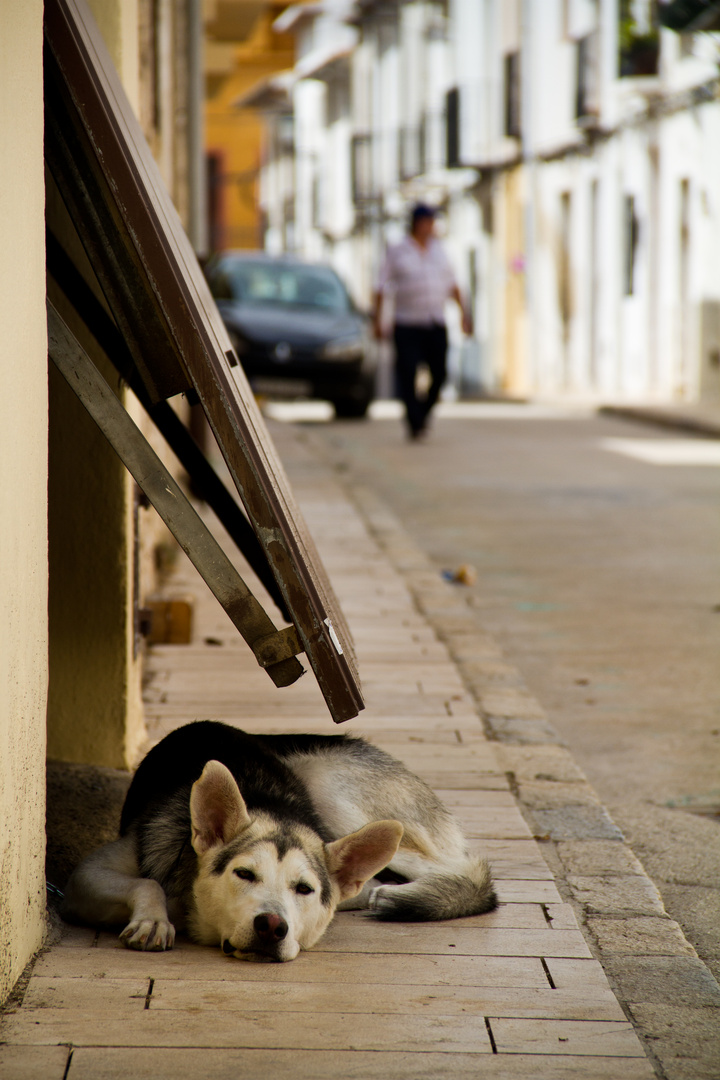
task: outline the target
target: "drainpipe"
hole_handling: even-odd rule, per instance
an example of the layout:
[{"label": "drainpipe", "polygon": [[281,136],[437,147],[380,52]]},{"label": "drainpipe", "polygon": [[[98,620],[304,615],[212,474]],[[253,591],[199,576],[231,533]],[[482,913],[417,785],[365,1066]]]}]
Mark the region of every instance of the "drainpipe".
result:
[{"label": "drainpipe", "polygon": [[521,15],[521,90],[522,112],[521,128],[522,136],[522,155],[527,175],[527,194],[524,217],[525,221],[525,265],[524,269],[527,318],[525,348],[527,389],[537,391],[537,359],[533,352],[537,350],[537,291],[534,280],[535,238],[536,167],[535,163],[532,118],[533,99],[532,26],[532,12],[533,0],[522,0]]}]

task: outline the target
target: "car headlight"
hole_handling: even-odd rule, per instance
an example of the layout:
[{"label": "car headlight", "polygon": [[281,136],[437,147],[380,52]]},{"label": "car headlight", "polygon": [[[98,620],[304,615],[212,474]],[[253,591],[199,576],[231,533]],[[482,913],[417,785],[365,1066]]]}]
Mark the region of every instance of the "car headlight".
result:
[{"label": "car headlight", "polygon": [[362,358],[364,351],[364,341],[362,338],[354,337],[349,339],[342,339],[328,342],[319,352],[320,358],[324,360],[351,361]]}]

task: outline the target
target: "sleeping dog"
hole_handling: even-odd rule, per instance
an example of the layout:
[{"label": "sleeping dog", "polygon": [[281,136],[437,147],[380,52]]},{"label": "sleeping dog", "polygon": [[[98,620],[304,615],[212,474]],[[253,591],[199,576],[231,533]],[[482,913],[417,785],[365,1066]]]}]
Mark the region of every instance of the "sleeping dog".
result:
[{"label": "sleeping dog", "polygon": [[67,885],[63,913],[66,919],[104,927],[126,924],[120,939],[133,949],[162,950],[173,947],[176,926],[199,943],[221,946],[225,953],[250,961],[289,961],[318,941],[338,908],[366,908],[384,920],[439,920],[491,911],[496,902],[487,862],[469,855],[460,826],[427,785],[393,757],[360,738],[343,735],[251,735],[219,722],[201,721],[176,729],[149,752],[133,777],[121,815],[120,838],[93,853],[78,866]]}]

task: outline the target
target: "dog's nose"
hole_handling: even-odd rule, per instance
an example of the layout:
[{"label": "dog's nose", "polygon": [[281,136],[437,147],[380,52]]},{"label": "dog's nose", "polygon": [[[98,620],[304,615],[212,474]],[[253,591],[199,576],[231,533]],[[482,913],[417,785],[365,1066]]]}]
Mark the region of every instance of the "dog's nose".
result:
[{"label": "dog's nose", "polygon": [[274,943],[282,940],[287,936],[288,930],[288,926],[284,919],[275,914],[269,913],[264,913],[256,916],[254,920],[254,928],[258,938],[265,943]]}]

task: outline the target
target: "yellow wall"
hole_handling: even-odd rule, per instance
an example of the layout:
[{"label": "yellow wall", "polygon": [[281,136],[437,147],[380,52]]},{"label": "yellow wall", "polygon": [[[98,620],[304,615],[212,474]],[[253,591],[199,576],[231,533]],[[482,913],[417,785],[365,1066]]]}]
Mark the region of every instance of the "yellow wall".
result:
[{"label": "yellow wall", "polygon": [[12,151],[0,153],[0,382],[0,611],[0,927],[0,1001],[6,995],[43,939],[45,908],[44,863],[45,761],[45,721],[47,682],[47,540],[46,517],[47,454],[47,351],[45,309],[42,72],[42,0],[0,0],[0,145]]},{"label": "yellow wall", "polygon": [[209,78],[205,117],[206,132],[205,139],[207,152],[219,155],[224,176],[220,195],[224,228],[220,247],[255,248],[262,244],[261,225],[257,207],[257,178],[262,149],[262,124],[260,114],[252,109],[240,109],[234,104],[240,97],[264,79],[279,71],[291,68],[294,62],[293,41],[289,35],[278,35],[272,31],[272,22],[284,5],[273,5],[258,18],[249,41],[234,48],[231,69],[224,78]]},{"label": "yellow wall", "polygon": [[[141,708],[141,669],[134,638],[135,569],[134,486],[129,476],[52,366],[48,374],[45,298],[45,195],[43,148],[42,0],[0,0],[0,145],[7,150],[0,154],[0,381],[0,610],[0,918],[0,1001],[4,1000],[43,939],[45,927],[45,753],[63,759],[119,766],[134,764],[146,737]],[[139,69],[138,0],[89,0],[134,109],[139,104]],[[47,183],[47,215],[57,235],[84,261],[77,238],[53,184]],[[105,373],[122,399],[128,396],[109,369]],[[59,291],[50,285],[55,301],[62,307]]]}]

